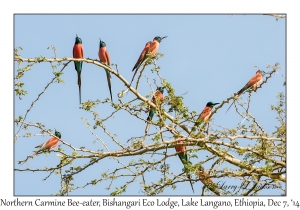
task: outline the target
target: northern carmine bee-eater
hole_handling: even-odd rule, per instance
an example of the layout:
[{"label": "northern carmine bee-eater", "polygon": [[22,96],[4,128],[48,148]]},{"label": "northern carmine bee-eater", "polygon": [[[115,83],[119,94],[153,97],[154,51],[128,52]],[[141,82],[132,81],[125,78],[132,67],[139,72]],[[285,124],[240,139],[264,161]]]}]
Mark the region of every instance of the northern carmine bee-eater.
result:
[{"label": "northern carmine bee-eater", "polygon": [[[158,87],[155,93],[155,94],[152,99],[152,103],[154,103],[156,105],[161,105],[159,104],[163,103],[164,97],[163,99],[163,94],[165,87]],[[147,120],[148,121],[147,124],[145,131],[145,135],[148,131],[150,126],[150,123],[149,123],[152,119],[155,113],[155,109],[153,108],[151,108],[149,112],[149,114]]]},{"label": "northern carmine bee-eater", "polygon": [[[84,51],[83,49],[82,42],[81,38],[78,37],[76,33],[75,43],[73,49],[73,58],[84,58]],[[82,66],[83,62],[81,61],[74,61],[75,69],[77,72],[78,77],[79,95],[79,99],[81,105],[81,78]]]},{"label": "northern carmine bee-eater", "polygon": [[[110,57],[108,51],[107,51],[105,42],[103,42],[100,38],[99,49],[98,54],[100,61],[108,65],[109,67],[110,65]],[[105,69],[107,81],[110,94],[110,98],[112,102],[113,102],[111,90],[111,84],[110,80],[111,76],[110,77],[110,72]]]},{"label": "northern carmine bee-eater", "polygon": [[144,58],[147,53],[150,46],[152,42],[150,41],[148,42],[147,42],[136,63],[132,70],[133,71],[139,67],[144,60]]},{"label": "northern carmine bee-eater", "polygon": [[217,186],[213,181],[211,178],[207,178],[208,175],[207,174],[202,166],[200,164],[199,171],[199,176],[200,180],[204,185],[208,187],[208,189],[215,193],[216,195],[220,196],[220,192],[218,190]]},{"label": "northern carmine bee-eater", "polygon": [[163,37],[156,36],[153,40],[154,41],[150,44],[149,48],[148,53],[151,53],[153,55],[156,53],[159,47],[161,41],[165,38],[167,38],[167,36]]},{"label": "northern carmine bee-eater", "polygon": [[[258,86],[259,86],[262,81],[264,72],[262,70],[258,70],[256,73],[248,82],[241,90],[237,92],[237,96],[239,97],[240,95],[246,91],[251,89],[256,90]],[[226,114],[233,104],[235,102],[233,101],[229,108],[227,110],[225,114]]]},{"label": "northern carmine bee-eater", "polygon": [[197,121],[194,125],[192,129],[192,131],[194,127],[198,126],[204,121],[208,121],[209,117],[210,117],[212,112],[212,108],[216,105],[220,103],[218,103],[208,102],[206,105],[206,106],[198,117]]},{"label": "northern carmine bee-eater", "polygon": [[140,56],[132,70],[133,72],[135,69],[135,73],[134,74],[131,82],[130,85],[130,87],[138,70],[142,63],[148,58],[147,54],[150,53],[153,55],[156,53],[159,47],[160,43],[163,40],[161,39],[167,38],[167,36],[163,37],[156,36],[151,43],[150,41],[146,43],[145,47],[140,55]]},{"label": "northern carmine bee-eater", "polygon": [[130,87],[138,70],[140,66],[146,58],[146,53],[147,55],[150,46],[152,42],[150,41],[146,43],[145,47],[141,53],[140,56],[132,70],[133,71],[135,70],[132,80],[130,84]]},{"label": "northern carmine bee-eater", "polygon": [[[182,143],[184,142],[180,141],[176,144],[178,144],[175,148],[182,163],[183,163],[185,169],[186,164],[190,163],[188,159],[186,148],[186,146],[181,144],[184,144]],[[191,181],[191,179],[190,182],[191,187],[193,191],[194,194],[194,192],[193,186]],[[190,180],[191,178],[190,175],[191,174],[187,173],[187,176]]]},{"label": "northern carmine bee-eater", "polygon": [[[34,148],[39,148],[38,150],[34,152],[31,156],[28,156],[26,160],[20,165],[22,165],[26,162],[27,162],[28,159],[33,157],[39,153],[40,151],[44,151],[48,150],[48,151],[53,148],[55,148],[58,144],[59,140],[61,137],[61,136],[60,132],[59,132],[55,130],[55,136],[57,137],[53,137],[51,138],[47,141],[46,142],[39,145]],[[21,163],[20,161],[19,164]]]},{"label": "northern carmine bee-eater", "polygon": [[55,130],[55,136],[57,137],[53,137],[49,139],[49,140],[44,143],[37,146],[34,148],[40,148],[30,157],[32,157],[38,153],[38,152],[43,151],[49,150],[56,147],[57,146],[59,141],[58,139],[62,138],[61,137],[61,136],[60,132],[59,132]]}]

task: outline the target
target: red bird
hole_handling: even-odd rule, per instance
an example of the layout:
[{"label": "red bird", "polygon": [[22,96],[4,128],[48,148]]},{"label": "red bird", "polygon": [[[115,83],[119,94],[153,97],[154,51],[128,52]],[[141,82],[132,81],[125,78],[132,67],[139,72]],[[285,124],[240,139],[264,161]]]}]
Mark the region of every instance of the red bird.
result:
[{"label": "red bird", "polygon": [[153,41],[150,46],[149,49],[148,53],[151,53],[153,55],[156,53],[159,47],[160,43],[162,40],[162,39],[167,38],[167,36],[163,37],[160,37],[158,36],[154,38]]},{"label": "red bird", "polygon": [[[82,40],[76,35],[75,43],[73,49],[73,58],[83,58],[84,56],[84,52],[82,44]],[[74,61],[75,69],[77,71],[78,81],[79,91],[79,95],[80,105],[81,103],[81,78],[82,66],[83,62],[81,61]]]},{"label": "red bird", "polygon": [[218,104],[220,103],[218,103],[208,102],[206,105],[206,106],[201,113],[198,118],[196,123],[194,125],[192,129],[193,132],[195,126],[199,126],[203,121],[208,121],[208,120],[211,115],[212,111],[211,111],[214,106]]},{"label": "red bird", "polygon": [[139,67],[142,63],[144,60],[144,58],[149,49],[150,46],[152,42],[150,41],[148,42],[147,42],[136,63],[132,70],[133,71]]},{"label": "red bird", "polygon": [[[181,142],[180,140],[178,143],[178,146],[175,147],[176,151],[177,152],[180,159],[184,166],[185,169],[185,165],[189,163],[187,154],[186,150],[186,146],[181,144],[183,144],[182,140]],[[194,194],[194,192],[193,186],[191,180],[189,181],[191,186],[191,187],[193,191]],[[190,175],[191,174],[187,173],[187,177],[190,179],[191,179]]]},{"label": "red bird", "polygon": [[[110,56],[106,48],[106,46],[105,42],[100,39],[99,48],[98,54],[100,61],[108,65],[109,67],[110,65]],[[110,93],[112,103],[113,101],[112,97],[111,84],[111,79],[110,81],[111,77],[110,72],[108,70],[104,70],[106,71],[107,80]]]},{"label": "red bird", "polygon": [[142,63],[148,58],[147,54],[150,53],[153,55],[156,53],[159,47],[160,43],[162,40],[163,39],[167,37],[168,36],[162,37],[156,36],[153,40],[153,42],[150,41],[146,43],[145,47],[140,55],[140,56],[132,70],[133,72],[135,69],[135,73],[134,74],[131,82],[130,85],[130,87],[138,70]]},{"label": "red bird", "polygon": [[[248,82],[241,90],[237,92],[238,97],[239,96],[246,91],[251,89],[256,90],[259,85],[261,84],[263,77],[264,72],[262,70],[258,70],[256,73]],[[226,114],[233,104],[234,102],[234,100],[228,109],[225,114]]]},{"label": "red bird", "polygon": [[43,151],[49,150],[56,147],[57,146],[59,141],[58,139],[62,137],[61,136],[60,132],[56,131],[55,132],[55,136],[57,137],[53,137],[49,139],[49,140],[44,143],[37,146],[34,148],[41,148],[39,149],[32,155],[31,156],[31,157],[35,156],[38,152]]},{"label": "red bird", "polygon": [[220,196],[220,192],[217,190],[217,186],[216,185],[211,178],[205,178],[208,176],[203,167],[200,164],[199,171],[199,177],[201,182],[206,186],[213,192],[219,196]]},{"label": "red bird", "polygon": [[141,53],[140,56],[132,70],[133,71],[135,70],[132,80],[130,84],[130,87],[138,70],[140,66],[146,58],[146,53],[147,55],[150,46],[152,42],[150,41],[146,43],[145,47]]},{"label": "red bird", "polygon": [[[163,103],[164,98],[163,94],[165,87],[158,87],[155,93],[155,94],[152,99],[152,104],[153,102],[156,106],[157,104],[158,101],[158,105],[159,104]],[[148,120],[146,121],[151,121],[154,115],[155,111],[154,107],[153,109],[152,107],[149,112],[149,114],[147,119]],[[145,135],[148,131],[150,126],[150,124],[151,123],[147,122],[147,125],[145,131]]]},{"label": "red bird", "polygon": [[33,158],[36,155],[41,151],[45,151],[48,150],[48,151],[53,148],[55,148],[58,144],[59,140],[57,139],[62,137],[61,136],[60,132],[56,131],[55,132],[55,136],[57,137],[53,137],[49,139],[49,140],[44,143],[37,146],[34,148],[40,148],[36,151],[35,151],[33,155],[29,156],[28,155],[25,161],[20,161],[19,164],[22,162],[24,162],[20,165],[23,165],[29,158]]}]

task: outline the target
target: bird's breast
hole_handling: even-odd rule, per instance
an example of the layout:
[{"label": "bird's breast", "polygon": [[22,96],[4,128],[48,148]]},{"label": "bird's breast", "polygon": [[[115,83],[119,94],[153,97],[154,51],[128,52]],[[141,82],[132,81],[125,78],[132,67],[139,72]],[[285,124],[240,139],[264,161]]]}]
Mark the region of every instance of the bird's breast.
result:
[{"label": "bird's breast", "polygon": [[80,44],[76,44],[73,49],[73,57],[76,58],[83,58],[82,47],[82,45]]},{"label": "bird's breast", "polygon": [[149,52],[150,52],[154,55],[157,51],[159,47],[159,44],[156,40],[154,43],[153,41],[149,48]]},{"label": "bird's breast", "polygon": [[98,55],[101,62],[107,62],[106,51],[106,47],[103,47],[99,49]]}]

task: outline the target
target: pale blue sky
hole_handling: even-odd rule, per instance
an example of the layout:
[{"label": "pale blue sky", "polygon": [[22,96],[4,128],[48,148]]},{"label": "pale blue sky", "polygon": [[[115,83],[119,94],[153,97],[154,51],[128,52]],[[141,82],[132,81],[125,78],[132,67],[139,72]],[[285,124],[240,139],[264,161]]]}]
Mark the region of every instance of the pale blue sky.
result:
[{"label": "pale blue sky", "polygon": [[[243,87],[256,71],[255,65],[259,66],[261,70],[270,71],[265,67],[278,61],[283,69],[271,79],[258,92],[253,94],[250,112],[255,116],[267,132],[272,132],[277,122],[273,119],[277,116],[270,109],[270,104],[277,104],[277,92],[285,92],[284,80],[286,64],[285,19],[277,20],[273,17],[257,15],[98,15],[16,15],[15,20],[15,47],[22,46],[21,56],[25,58],[30,58],[42,55],[49,58],[53,55],[53,50],[47,50],[48,46],[53,45],[58,49],[56,57],[71,57],[76,34],[82,39],[86,58],[98,59],[99,37],[105,41],[111,58],[111,63],[117,63],[120,74],[130,82],[133,75],[131,70],[146,42],[151,40],[156,36],[169,36],[162,41],[158,52],[166,55],[156,63],[161,67],[160,75],[173,85],[177,94],[184,94],[184,103],[191,109],[200,113],[208,101],[221,102]],[[76,147],[85,146],[95,150],[104,148],[99,142],[92,144],[95,138],[85,127],[80,117],[91,119],[90,114],[78,108],[78,96],[77,75],[72,62],[64,71],[62,78],[65,83],[56,83],[52,85],[36,104],[26,119],[27,122],[41,121],[47,128],[56,129],[62,133],[62,139]],[[15,195],[47,195],[58,192],[60,188],[59,176],[53,175],[46,181],[41,181],[47,174],[43,173],[21,172],[15,172]],[[15,96],[15,116],[24,115],[32,102],[52,78],[52,72],[49,63],[36,65],[22,80],[29,94],[20,100]],[[84,62],[82,76],[82,101],[99,99],[103,100],[109,96],[105,73],[102,69]],[[118,133],[117,139],[123,144],[132,136],[140,136],[144,134],[145,123],[134,119],[127,112],[120,112],[112,119],[107,122],[107,129],[113,133]],[[34,147],[50,138],[46,137],[19,138],[15,146],[15,160],[22,160],[32,153]],[[241,120],[235,112],[233,106],[225,116],[225,112],[229,105],[225,105],[214,117],[214,123],[229,127],[235,126]],[[114,161],[108,160],[104,166],[104,161],[75,177],[77,185],[82,185],[93,179],[98,178],[103,169],[107,168]],[[30,167],[56,166],[59,160],[54,153],[46,156],[42,155],[28,161]],[[112,192],[104,189],[109,183],[102,183],[98,185],[75,191],[69,195],[108,195]],[[139,90],[142,95],[149,94],[151,90],[145,78],[146,74],[151,84],[157,76],[147,67],[143,74]],[[167,189],[162,195],[191,195],[190,183],[186,182],[178,184],[176,190]],[[114,102],[117,102],[117,94],[126,87],[116,77],[112,75],[112,89]],[[168,162],[175,173],[181,173],[182,165],[178,157],[171,157]],[[101,117],[107,117],[114,109],[107,105],[101,105],[96,109]],[[95,132],[113,149],[116,149],[99,127]],[[125,195],[138,194],[138,182],[127,188]],[[196,195],[200,195],[203,184],[198,182],[194,186]],[[198,152],[198,161],[205,157],[208,153]],[[274,195],[279,191],[264,191],[263,195]],[[122,99],[129,100],[134,96],[130,93]],[[225,180],[229,184],[234,184],[233,180]],[[122,185],[117,181],[113,186]],[[143,112],[142,117],[148,117]],[[34,129],[28,131],[35,133]],[[245,94],[242,100],[246,100]],[[215,182],[224,180],[219,179]]]}]

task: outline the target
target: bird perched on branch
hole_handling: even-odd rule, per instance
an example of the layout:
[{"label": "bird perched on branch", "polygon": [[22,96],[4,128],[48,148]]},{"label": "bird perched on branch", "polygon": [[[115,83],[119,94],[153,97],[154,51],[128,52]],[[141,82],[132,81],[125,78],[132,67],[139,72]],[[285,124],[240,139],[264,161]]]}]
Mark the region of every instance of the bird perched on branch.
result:
[{"label": "bird perched on branch", "polygon": [[[57,137],[53,137],[51,138],[47,141],[46,142],[39,145],[34,148],[40,148],[32,154],[33,155],[27,157],[25,161],[20,165],[23,165],[29,158],[33,158],[36,155],[41,151],[45,151],[48,150],[48,151],[53,148],[55,148],[58,144],[59,140],[61,137],[61,136],[60,132],[59,132],[55,130],[55,136]],[[20,161],[19,164],[21,163]]]},{"label": "bird perched on branch", "polygon": [[[237,96],[239,97],[240,95],[246,91],[250,90],[251,89],[256,90],[259,85],[261,84],[263,77],[264,72],[262,70],[258,70],[256,73],[248,82],[242,89],[237,92]],[[235,102],[233,101],[229,108],[227,110],[225,114],[226,114],[233,104]]]},{"label": "bird perched on branch", "polygon": [[199,176],[200,180],[206,187],[217,195],[220,196],[220,192],[218,190],[217,185],[213,182],[212,178],[207,178],[208,175],[207,174],[202,166],[203,165],[200,165],[199,170]]},{"label": "bird perched on branch", "polygon": [[[73,49],[73,58],[84,58],[84,52],[82,44],[82,42],[81,38],[78,37],[76,33],[75,43]],[[79,101],[81,105],[81,78],[82,66],[83,62],[81,61],[74,61],[75,69],[77,72],[78,79],[79,95]]]},{"label": "bird perched on branch", "polygon": [[[165,87],[158,87],[155,93],[155,94],[152,99],[152,103],[154,103],[156,105],[161,105],[159,104],[163,103],[164,98],[163,94]],[[150,123],[153,117],[155,112],[155,108],[150,108],[149,114],[147,120],[148,121],[147,124],[145,131],[145,135],[148,131],[150,126]]]},{"label": "bird perched on branch", "polygon": [[150,52],[153,56],[156,53],[159,47],[161,41],[165,38],[167,38],[167,36],[163,37],[156,36],[153,40],[151,43],[151,41],[147,42],[137,61],[135,65],[132,70],[133,71],[135,70],[132,80],[130,84],[130,87],[138,70],[141,65],[149,56],[148,56]]},{"label": "bird perched on branch", "polygon": [[[175,149],[178,154],[178,156],[183,164],[184,165],[184,169],[186,169],[186,165],[190,163],[190,161],[188,159],[186,148],[186,146],[181,144],[183,144],[183,141],[179,141],[176,146]],[[193,191],[194,194],[194,192],[193,185],[191,181],[192,180],[188,181],[190,182],[191,187]],[[187,177],[190,179],[191,179],[190,175],[187,171],[186,174],[187,172]]]},{"label": "bird perched on branch", "polygon": [[216,105],[220,103],[218,103],[208,102],[205,107],[201,113],[198,117],[197,121],[196,122],[192,128],[192,132],[193,131],[195,127],[199,126],[202,122],[207,121],[208,121],[209,117],[210,117],[212,112],[212,108]]},{"label": "bird perched on branch", "polygon": [[61,137],[61,136],[60,132],[59,132],[55,130],[55,136],[57,137],[53,137],[49,139],[49,140],[44,143],[37,146],[34,148],[40,148],[30,157],[32,157],[38,153],[38,152],[43,151],[49,150],[56,147],[58,144],[59,140]]},{"label": "bird perched on branch", "polygon": [[135,65],[132,70],[132,71],[137,70],[134,73],[132,80],[130,84],[131,87],[131,85],[133,80],[138,70],[138,69],[145,59],[146,57],[146,53],[147,55],[150,46],[152,42],[150,41],[148,42],[147,42],[137,61]]},{"label": "bird perched on branch", "polygon": [[[106,46],[105,42],[100,39],[99,48],[98,54],[100,61],[108,65],[109,67],[110,65],[110,56],[107,49],[106,50]],[[110,93],[111,101],[113,102],[112,96],[111,85],[111,76],[109,71],[105,69],[107,78],[108,85]]]}]

